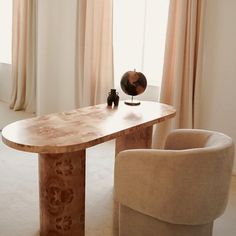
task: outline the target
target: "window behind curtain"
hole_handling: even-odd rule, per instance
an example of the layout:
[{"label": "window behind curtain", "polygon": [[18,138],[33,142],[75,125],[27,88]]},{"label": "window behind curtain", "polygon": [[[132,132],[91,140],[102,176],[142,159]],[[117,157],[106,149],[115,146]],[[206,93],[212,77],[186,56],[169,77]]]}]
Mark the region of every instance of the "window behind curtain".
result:
[{"label": "window behind curtain", "polygon": [[165,41],[169,3],[169,0],[115,0],[113,12],[114,17],[113,22],[113,32],[114,54],[114,62],[115,84],[118,88],[121,77],[127,70],[134,70],[143,72],[147,79],[149,85],[160,86],[161,82],[163,65]]},{"label": "window behind curtain", "polygon": [[12,0],[0,0],[0,63],[4,63],[11,64],[11,58],[12,38]]}]

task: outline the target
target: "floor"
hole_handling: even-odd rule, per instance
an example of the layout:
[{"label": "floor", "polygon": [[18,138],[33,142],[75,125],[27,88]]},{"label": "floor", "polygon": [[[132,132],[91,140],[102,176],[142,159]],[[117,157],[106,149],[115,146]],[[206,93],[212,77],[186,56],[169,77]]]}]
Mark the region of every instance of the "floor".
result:
[{"label": "floor", "polygon": [[[9,148],[0,141],[0,236],[38,236],[39,223],[38,192],[38,163],[36,154],[21,152]],[[88,149],[87,153],[86,168],[86,236],[112,236],[112,202],[113,180],[114,152],[114,142],[112,141]],[[220,218],[215,221],[214,230],[214,236],[236,236],[236,226],[235,222],[236,216],[236,175],[232,179],[229,202],[226,211]],[[17,112],[16,114],[10,114],[8,107],[0,103],[0,124],[3,125],[18,119],[24,119],[30,115]]]},{"label": "floor", "polygon": [[5,126],[10,123],[11,123],[20,119],[24,119],[29,118],[34,116],[34,114],[22,112],[23,111],[17,111],[17,112],[10,109],[9,108],[9,104],[8,104],[4,102],[0,101],[0,130]]}]

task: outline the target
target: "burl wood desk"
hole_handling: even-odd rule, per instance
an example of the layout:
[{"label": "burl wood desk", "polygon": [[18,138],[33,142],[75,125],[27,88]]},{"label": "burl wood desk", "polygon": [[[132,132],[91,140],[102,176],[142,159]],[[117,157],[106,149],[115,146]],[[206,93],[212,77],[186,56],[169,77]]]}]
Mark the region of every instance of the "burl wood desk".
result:
[{"label": "burl wood desk", "polygon": [[175,115],[175,110],[170,106],[153,102],[141,102],[141,105],[132,107],[121,102],[117,108],[106,107],[106,104],[98,105],[55,114],[18,121],[5,127],[2,132],[2,139],[5,144],[15,149],[39,154],[40,218],[40,236],[77,236],[84,235],[85,219],[85,152],[86,148],[108,141],[112,139],[116,139],[116,154],[122,150],[134,148],[150,148],[152,140],[152,126],[157,123],[167,120]]}]

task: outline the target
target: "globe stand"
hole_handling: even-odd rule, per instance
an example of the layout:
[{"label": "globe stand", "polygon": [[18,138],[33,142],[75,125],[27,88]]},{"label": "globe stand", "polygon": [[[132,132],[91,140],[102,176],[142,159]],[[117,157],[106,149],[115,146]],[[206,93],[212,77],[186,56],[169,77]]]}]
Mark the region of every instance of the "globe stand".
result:
[{"label": "globe stand", "polygon": [[131,100],[127,100],[124,102],[126,105],[135,106],[139,105],[142,103],[140,101],[136,100],[133,99],[133,95],[131,98]]}]

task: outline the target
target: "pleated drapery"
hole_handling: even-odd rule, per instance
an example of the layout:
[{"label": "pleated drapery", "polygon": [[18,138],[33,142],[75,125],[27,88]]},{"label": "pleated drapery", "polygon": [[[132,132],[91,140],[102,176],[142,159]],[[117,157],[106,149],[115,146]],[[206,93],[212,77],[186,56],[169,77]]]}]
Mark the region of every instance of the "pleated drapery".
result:
[{"label": "pleated drapery", "polygon": [[76,76],[76,105],[79,107],[102,103],[106,101],[107,94],[112,87],[113,89],[113,54],[112,25],[113,19],[112,0],[82,0],[78,1],[77,24],[77,44],[76,69],[77,67]]},{"label": "pleated drapery", "polygon": [[13,0],[13,14],[12,55],[12,91],[10,108],[14,110],[25,110],[29,112],[35,112],[35,108],[36,90],[35,86],[36,84],[36,71],[35,67],[36,55],[36,0]]},{"label": "pleated drapery", "polygon": [[170,130],[174,128],[198,128],[199,119],[200,88],[202,64],[202,43],[204,8],[204,0],[170,0],[168,23],[165,53],[163,75],[160,98],[160,102],[174,106],[177,111],[176,117],[173,119],[159,124],[155,130],[153,140],[153,147],[162,148],[166,137]]}]

